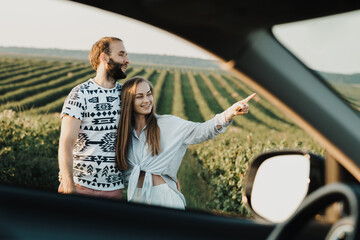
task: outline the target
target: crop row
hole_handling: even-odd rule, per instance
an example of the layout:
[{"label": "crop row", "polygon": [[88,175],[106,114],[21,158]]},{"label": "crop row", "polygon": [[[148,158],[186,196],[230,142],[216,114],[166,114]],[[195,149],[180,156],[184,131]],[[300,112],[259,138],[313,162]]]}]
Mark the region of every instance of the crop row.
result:
[{"label": "crop row", "polygon": [[168,72],[165,77],[162,86],[159,97],[157,97],[157,101],[155,102],[157,105],[157,112],[160,114],[171,114],[172,112],[173,105],[174,89],[174,75],[172,72]]},{"label": "crop row", "polygon": [[[198,174],[212,190],[207,205],[209,209],[224,212],[233,212],[246,215],[247,212],[242,202],[243,183],[250,160],[257,154],[271,149],[300,148],[323,154],[323,149],[299,128],[294,125],[280,112],[260,96],[250,101],[250,114],[234,118],[234,124],[227,129],[226,133],[204,143],[192,146],[189,149],[199,167]],[[128,78],[139,75],[143,76],[151,81],[154,86],[154,96],[159,114],[173,114],[194,121],[201,122],[212,118],[215,114],[223,111],[233,103],[250,95],[253,91],[232,75],[207,71],[193,71],[174,69],[136,66],[128,69]],[[67,95],[74,86],[83,82],[94,76],[95,72],[87,66],[80,64],[65,64],[65,69],[35,77],[31,73],[28,81],[24,79],[16,83],[3,85],[7,87],[5,94],[1,98],[0,113],[7,109],[27,111],[33,116],[49,112],[59,112]],[[2,159],[15,154],[13,158],[19,159],[23,158],[13,150],[7,148],[0,153]],[[54,156],[52,161],[56,161],[56,143],[48,141],[43,144],[51,148]],[[9,167],[5,175],[10,179],[13,169]],[[21,139],[15,138],[14,143],[18,148],[20,144]],[[37,139],[35,148],[42,145],[41,139]],[[23,145],[21,149],[26,152],[27,147]],[[28,136],[26,144],[30,144]],[[12,66],[9,61],[6,66]],[[27,159],[24,154],[23,161]],[[9,137],[4,135],[4,140]],[[35,167],[30,171],[36,171]]]},{"label": "crop row", "polygon": [[[235,102],[244,98],[252,92],[252,91],[240,83],[239,80],[230,75],[226,76],[215,73],[197,73],[174,71],[169,71],[165,69],[160,71],[150,68],[136,67],[138,68],[129,68],[128,74],[128,78],[138,75],[142,75],[151,81],[155,87],[154,92],[155,100],[159,114],[168,114],[172,113],[187,119],[197,121],[206,120],[223,111]],[[0,87],[0,93],[7,93],[0,97],[1,109],[9,108],[14,109],[28,109],[27,100],[35,98],[37,96],[28,97],[55,88],[60,88],[75,80],[83,75],[90,74],[91,72],[90,68],[83,65],[72,66],[49,74],[43,74],[38,78],[36,73],[28,80]],[[282,124],[291,125],[284,117],[270,110],[271,105],[266,107],[256,101],[251,101],[251,113],[235,120],[233,124],[248,130],[259,126],[277,130],[277,127],[283,128]],[[60,102],[67,95],[65,94],[52,101]],[[59,103],[55,104],[47,101],[47,105],[51,104],[59,107]],[[43,105],[33,104],[32,107],[44,107]],[[188,108],[196,108],[196,111],[189,111]],[[186,90],[189,93],[183,94]],[[183,104],[191,102],[193,104]]]},{"label": "crop row", "polygon": [[182,93],[182,94],[184,101],[184,108],[185,114],[189,120],[191,120],[197,122],[203,122],[204,120],[203,116],[200,113],[199,104],[195,101],[194,96],[194,92],[190,84],[189,77],[187,73],[181,73]]},{"label": "crop row", "polygon": [[[4,85],[13,82],[12,78],[13,79],[17,77],[28,76],[32,75],[33,73],[41,71],[41,70],[49,68],[54,67],[54,66],[52,63],[47,63],[40,66],[30,66],[19,69],[12,71],[8,71],[0,75],[0,85]],[[56,64],[55,67],[58,66]]]},{"label": "crop row", "polygon": [[38,66],[48,62],[54,62],[52,61],[46,61],[38,59],[34,59],[18,58],[8,58],[1,56],[0,61],[0,70],[4,68],[9,68],[18,66],[19,67],[28,65],[29,66]]},{"label": "crop row", "polygon": [[15,91],[9,92],[0,98],[0,103],[2,103],[10,101],[17,101],[44,91],[57,88],[69,83],[77,80],[77,79],[82,77],[93,73],[92,69],[87,68],[78,71],[73,74],[68,74],[65,76],[61,77],[49,82],[47,82],[33,86],[29,87],[21,88]]},{"label": "crop row", "polygon": [[184,96],[183,93],[182,88],[181,75],[179,71],[177,70],[175,70],[174,75],[174,90],[173,97],[172,114],[180,117],[184,119],[187,119],[185,112]]},{"label": "crop row", "polygon": [[34,66],[27,63],[21,64],[22,65],[16,64],[12,64],[8,63],[10,64],[0,64],[0,77],[4,74],[8,74],[10,72],[12,73],[18,70],[24,69],[28,69]]},{"label": "crop row", "polygon": [[5,104],[0,107],[0,111],[2,111],[6,109],[10,109],[16,111],[22,111],[27,110],[31,108],[35,108],[39,106],[42,106],[50,102],[51,102],[60,97],[68,94],[72,88],[94,76],[94,72],[83,77],[79,78],[75,81],[70,83],[54,89],[50,89],[39,94],[25,98],[20,101],[14,102],[9,102]]},{"label": "crop row", "polygon": [[36,85],[51,81],[60,77],[71,75],[73,71],[74,72],[75,72],[85,68],[84,67],[80,65],[75,65],[77,66],[65,67],[57,67],[46,72],[37,73],[33,75],[21,77],[21,79],[17,79],[13,82],[6,85],[0,86],[0,94],[8,93],[8,92],[22,88]]}]

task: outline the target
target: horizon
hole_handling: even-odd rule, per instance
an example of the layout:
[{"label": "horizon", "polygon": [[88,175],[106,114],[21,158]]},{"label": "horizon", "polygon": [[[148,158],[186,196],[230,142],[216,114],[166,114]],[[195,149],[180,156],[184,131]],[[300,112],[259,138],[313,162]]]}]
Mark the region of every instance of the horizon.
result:
[{"label": "horizon", "polygon": [[[160,56],[171,57],[186,58],[199,60],[204,61],[209,61],[218,65],[219,69],[221,67],[219,63],[220,62],[215,59],[206,59],[194,57],[185,56],[171,55],[158,53],[130,53],[128,54],[143,55],[149,55]],[[88,50],[80,49],[71,49],[51,48],[30,47],[12,46],[1,46],[0,44],[0,48],[17,48],[22,49],[20,48],[28,49],[49,50],[73,51],[85,52],[89,52]],[[335,72],[312,69],[314,71],[328,74],[332,74],[337,75],[335,74],[351,76],[354,75],[359,75],[360,71],[358,72],[349,73]],[[0,55],[1,53],[8,54],[16,54],[13,52],[14,53],[1,52],[0,50]],[[51,56],[49,55],[44,54],[40,56]],[[31,55],[29,54],[22,54],[25,55]],[[60,58],[62,57],[60,56],[56,56]]]},{"label": "horizon", "polygon": [[[74,51],[89,52],[89,50],[81,49],[74,49],[56,48],[58,47],[52,48],[34,47],[15,46],[6,46],[0,45],[0,48],[21,48],[30,49],[49,50],[55,50],[70,51]],[[216,59],[208,59],[196,57],[189,56],[173,55],[168,55],[167,53],[161,54],[163,53],[143,53],[133,52],[129,52],[129,54],[149,55],[165,56],[187,58],[203,60],[207,61],[218,62],[218,60]]]},{"label": "horizon", "polygon": [[[210,59],[205,59],[193,57],[151,53],[128,53],[130,61],[134,66],[141,65],[165,67],[176,67],[196,69],[205,69],[222,70],[221,65],[218,61]],[[23,47],[15,46],[0,46],[0,55],[3,59],[12,58],[27,58],[51,60],[55,59],[60,60],[89,62],[88,60],[89,50],[76,49],[46,48]]]}]

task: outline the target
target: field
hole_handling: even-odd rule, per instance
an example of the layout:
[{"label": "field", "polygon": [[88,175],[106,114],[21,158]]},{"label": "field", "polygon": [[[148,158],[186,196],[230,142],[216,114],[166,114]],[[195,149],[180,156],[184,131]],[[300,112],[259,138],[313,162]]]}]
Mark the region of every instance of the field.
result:
[{"label": "field", "polygon": [[318,74],[322,76],[333,89],[350,105],[357,111],[359,112],[360,110],[360,97],[359,93],[360,89],[360,75],[359,73],[347,74],[329,73],[321,72],[317,72]]},{"label": "field", "polygon": [[[57,186],[57,147],[60,128],[59,114],[65,98],[73,87],[93,77],[95,73],[87,62],[74,60],[17,58],[2,56],[0,60],[0,122],[1,126],[0,139],[0,183],[11,184],[55,191]],[[306,149],[318,154],[324,154],[324,150],[288,118],[259,95],[250,104],[250,113],[236,118],[226,132],[215,139],[201,144],[190,146],[182,164],[178,177],[189,208],[204,209],[223,213],[247,215],[248,213],[242,202],[242,188],[247,169],[252,158],[261,152],[277,149]],[[254,92],[239,79],[218,69],[186,68],[166,66],[157,66],[132,64],[128,71],[128,78],[139,74],[150,80],[154,86],[154,95],[158,114],[173,114],[192,121],[205,121]]]}]

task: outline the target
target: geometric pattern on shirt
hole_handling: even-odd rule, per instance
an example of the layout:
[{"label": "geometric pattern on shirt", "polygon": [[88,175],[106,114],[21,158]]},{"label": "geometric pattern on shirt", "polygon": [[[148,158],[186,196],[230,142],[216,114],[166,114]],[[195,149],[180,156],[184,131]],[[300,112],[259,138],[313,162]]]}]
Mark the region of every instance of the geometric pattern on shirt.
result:
[{"label": "geometric pattern on shirt", "polygon": [[92,122],[94,125],[107,124],[112,124],[117,120],[113,117],[107,117],[105,118],[94,118],[92,121]]},{"label": "geometric pattern on shirt", "polygon": [[115,157],[103,156],[99,155],[97,156],[93,155],[89,155],[84,159],[82,159],[82,161],[89,162],[94,162],[98,164],[99,165],[103,163],[115,163]]},{"label": "geometric pattern on shirt", "polygon": [[74,165],[73,168],[80,172],[85,172],[84,169],[85,169],[87,165],[84,163],[78,163]]},{"label": "geometric pattern on shirt", "polygon": [[85,177],[86,175],[84,172],[79,170],[74,167],[73,171],[74,171],[73,175],[76,177]]},{"label": "geometric pattern on shirt", "polygon": [[110,115],[108,116],[115,115],[113,116],[120,115],[120,107],[119,110],[107,111],[99,112],[101,111],[95,112],[87,112],[83,114],[83,117],[93,117],[98,116],[98,117],[102,116],[106,117],[104,116]]},{"label": "geometric pattern on shirt", "polygon": [[97,97],[93,97],[87,100],[91,103],[98,103],[99,102],[99,98]]},{"label": "geometric pattern on shirt", "polygon": [[86,176],[86,172],[87,173],[91,175],[95,175],[92,177],[97,178],[99,178],[99,176],[103,177],[107,177],[109,174],[109,170],[111,170],[110,173],[111,176],[114,176],[115,173],[117,176],[122,174],[117,168],[112,165],[109,167],[108,165],[103,168],[94,168],[91,164],[87,164],[83,162],[79,162],[73,165],[74,172],[74,175],[76,175],[76,177],[82,177]]},{"label": "geometric pattern on shirt", "polygon": [[95,110],[98,111],[108,111],[112,109],[113,108],[111,104],[109,103],[97,103],[94,107]]},{"label": "geometric pattern on shirt", "polygon": [[108,96],[106,97],[107,101],[108,102],[112,102],[116,100],[118,98],[116,97]]},{"label": "geometric pattern on shirt", "polygon": [[108,94],[108,93],[112,94],[110,93],[116,93],[114,92],[119,91],[119,89],[121,89],[121,88],[118,89],[105,90],[100,89],[92,90],[86,90],[87,93],[92,94],[98,95],[99,93],[103,93]]},{"label": "geometric pattern on shirt", "polygon": [[109,175],[106,179],[107,182],[110,183],[116,183],[118,182],[123,183],[122,177],[118,175]]},{"label": "geometric pattern on shirt", "polygon": [[84,93],[84,89],[86,89],[90,88],[89,84],[85,84],[88,83],[92,83],[90,82],[86,82],[83,84],[81,84],[75,87],[71,90],[71,92],[75,92],[82,91],[80,92]]},{"label": "geometric pattern on shirt", "polygon": [[96,125],[96,127],[89,125],[91,126],[87,126],[81,127],[81,129],[91,131],[97,131],[110,130],[117,129],[116,123],[115,125],[107,126],[103,127],[105,126],[97,127]]},{"label": "geometric pattern on shirt", "polygon": [[79,133],[78,136],[77,140],[74,145],[73,149],[77,152],[80,152],[84,150],[88,145],[87,146],[86,142],[88,139],[87,134],[85,133]]},{"label": "geometric pattern on shirt", "polygon": [[106,133],[102,138],[100,141],[90,141],[88,135],[85,133],[79,133],[78,135],[78,139],[74,146],[74,149],[78,150],[79,152],[83,151],[86,147],[92,145],[90,144],[94,144],[99,145],[103,152],[115,152],[116,143],[115,145],[116,139],[116,133]]},{"label": "geometric pattern on shirt", "polygon": [[76,92],[71,92],[69,95],[68,99],[73,100],[78,100],[80,98],[78,93]]},{"label": "geometric pattern on shirt", "polygon": [[112,173],[118,174],[120,171],[119,172],[118,168],[114,167],[112,164],[109,169],[111,174]]},{"label": "geometric pattern on shirt", "polygon": [[110,171],[110,175],[115,175],[113,174],[120,175],[118,174],[122,175],[122,174],[117,168],[112,165],[110,165],[110,168],[108,165],[106,166],[102,169],[101,177],[102,177],[106,176],[105,177],[109,175],[109,171]]},{"label": "geometric pattern on shirt", "polygon": [[[84,163],[85,162],[80,162],[75,164],[74,163],[73,172],[74,176],[78,178],[80,182],[84,183],[85,185],[92,186],[103,187],[118,186],[123,183],[122,174],[122,172],[112,165],[110,167],[108,166],[103,167],[105,168],[98,167],[100,168],[93,167],[93,165]],[[99,180],[102,182],[98,183],[98,181]],[[89,179],[90,176],[93,179]],[[111,170],[110,172],[108,171]]]},{"label": "geometric pattern on shirt", "polygon": [[98,183],[95,178],[93,181],[92,181],[80,178],[78,178],[78,180],[86,185],[90,186],[94,186],[106,188],[106,187],[108,188],[112,186],[114,186],[115,187],[120,185],[123,184],[123,181],[121,177],[117,176],[113,176],[113,177],[110,176],[105,180],[109,183]]},{"label": "geometric pattern on shirt", "polygon": [[[79,177],[84,177],[88,175],[86,174],[95,175],[92,177],[97,178],[98,178],[99,173],[101,170],[101,168],[95,168],[90,164],[88,165],[84,163],[78,163],[73,166],[74,172],[74,176]],[[108,168],[107,165],[106,168]],[[101,175],[104,176],[104,174]],[[106,174],[105,177],[107,174],[106,172]],[[95,172],[96,170],[96,174]]]},{"label": "geometric pattern on shirt", "polygon": [[71,105],[75,106],[82,109],[83,111],[84,109],[84,108],[81,103],[82,102],[74,101],[76,100],[67,99],[67,103]]}]

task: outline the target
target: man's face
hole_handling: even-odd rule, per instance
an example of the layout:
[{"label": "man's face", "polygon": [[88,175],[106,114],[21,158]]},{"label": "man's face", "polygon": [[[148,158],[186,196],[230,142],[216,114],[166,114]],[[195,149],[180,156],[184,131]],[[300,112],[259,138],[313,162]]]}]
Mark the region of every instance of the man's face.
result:
[{"label": "man's face", "polygon": [[107,72],[109,76],[116,80],[126,78],[126,72],[125,74],[128,64],[130,63],[128,58],[127,57],[127,52],[123,43],[119,41],[115,41],[110,44],[110,53],[109,60],[107,64]]}]

